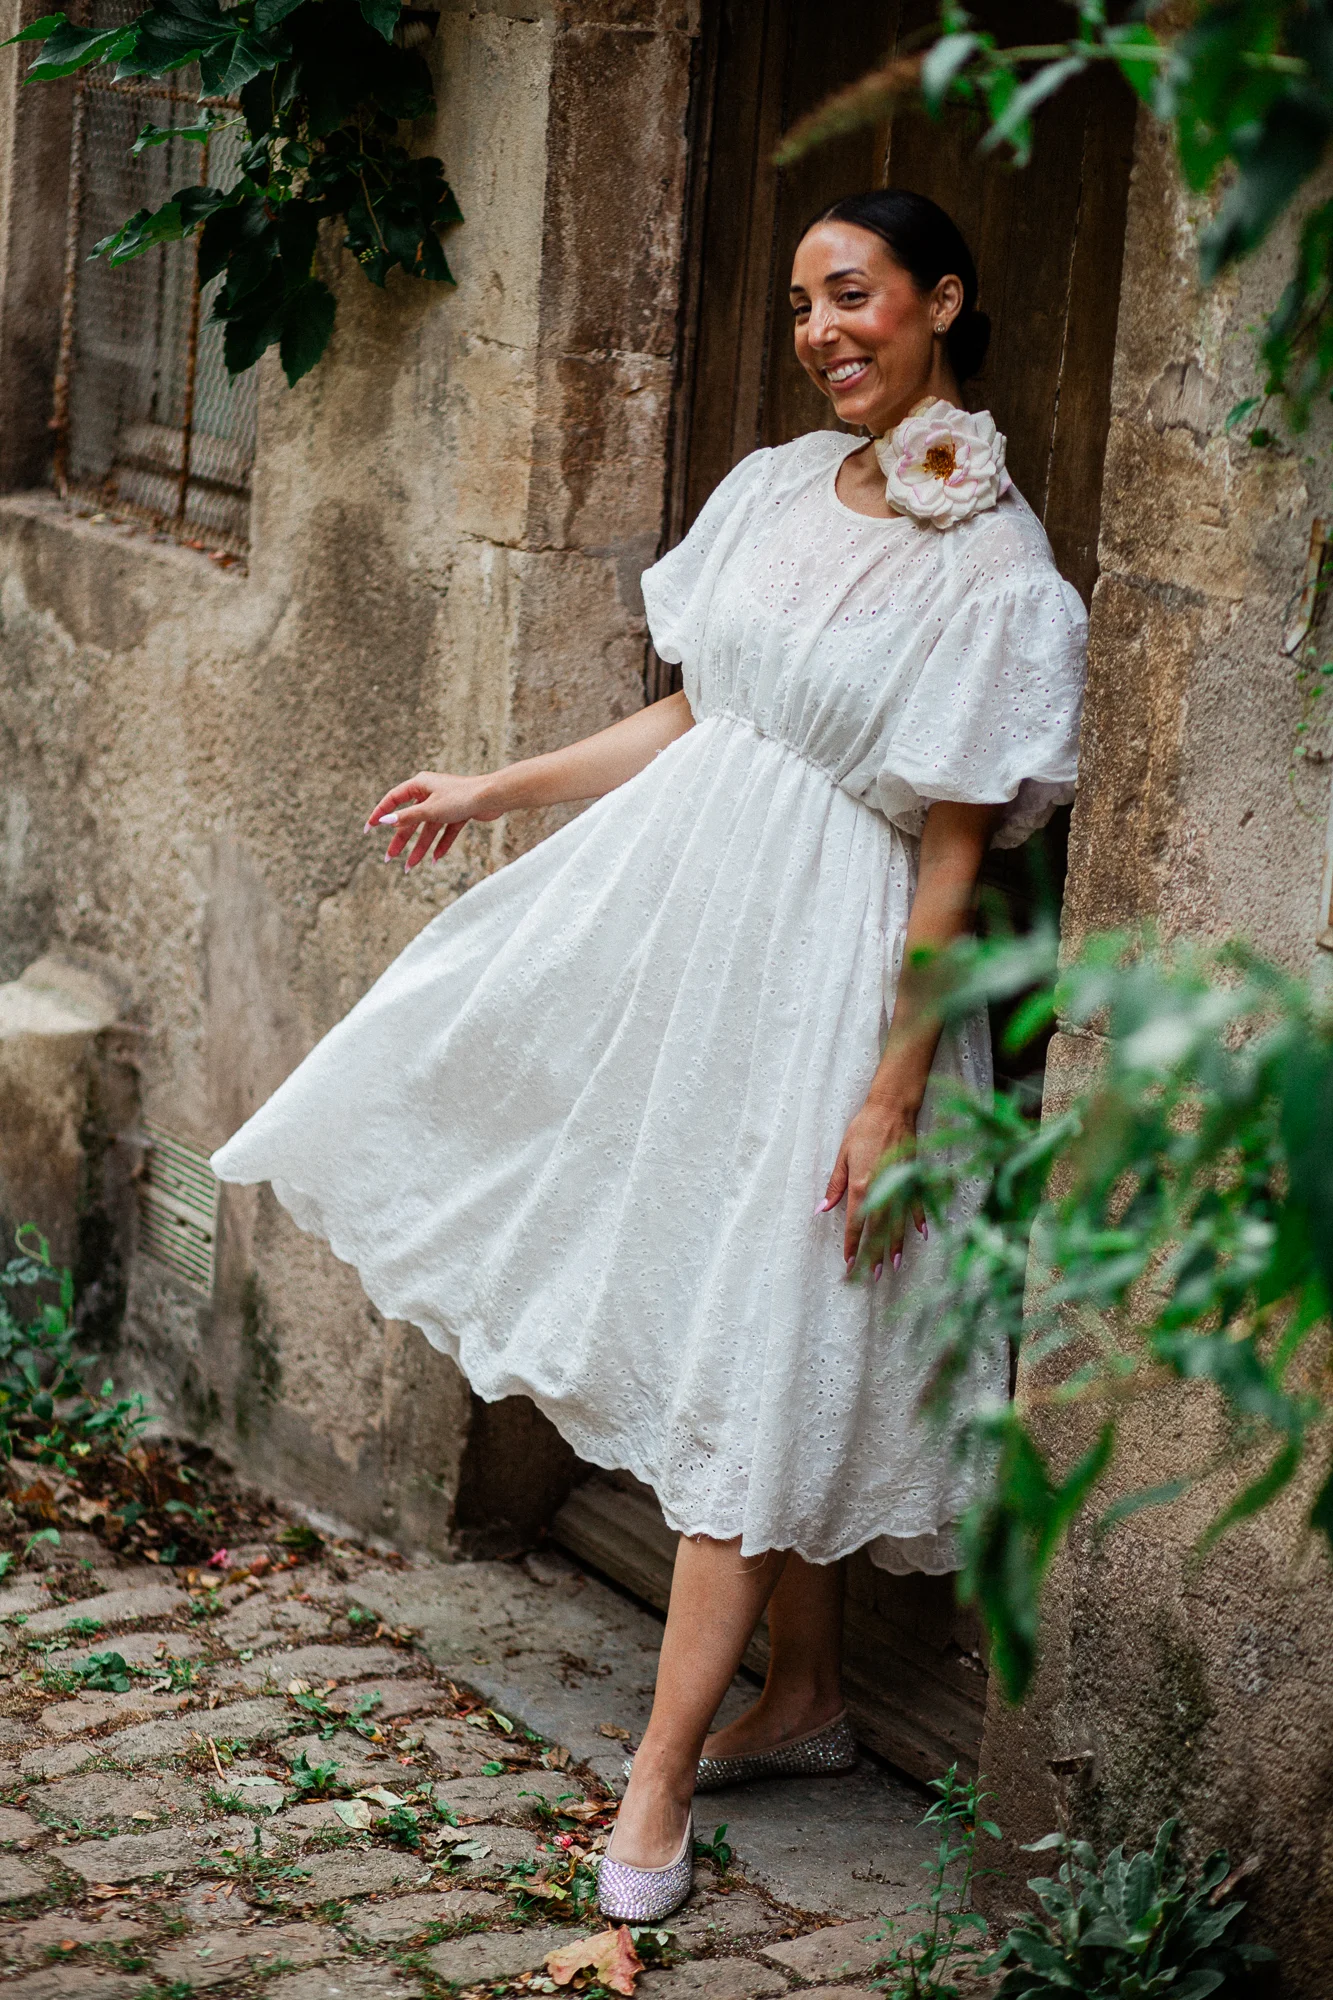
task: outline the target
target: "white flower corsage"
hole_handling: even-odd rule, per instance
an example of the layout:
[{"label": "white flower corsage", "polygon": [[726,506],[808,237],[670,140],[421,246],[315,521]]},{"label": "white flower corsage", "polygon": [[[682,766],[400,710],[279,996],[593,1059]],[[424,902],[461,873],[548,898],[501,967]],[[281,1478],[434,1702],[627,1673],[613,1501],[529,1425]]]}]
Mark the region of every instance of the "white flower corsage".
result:
[{"label": "white flower corsage", "polygon": [[918,406],[888,435],[874,440],[874,452],[886,477],[886,495],[891,507],[919,522],[943,530],[995,506],[1012,483],[1005,469],[1006,440],[987,411],[971,413],[937,399]]}]

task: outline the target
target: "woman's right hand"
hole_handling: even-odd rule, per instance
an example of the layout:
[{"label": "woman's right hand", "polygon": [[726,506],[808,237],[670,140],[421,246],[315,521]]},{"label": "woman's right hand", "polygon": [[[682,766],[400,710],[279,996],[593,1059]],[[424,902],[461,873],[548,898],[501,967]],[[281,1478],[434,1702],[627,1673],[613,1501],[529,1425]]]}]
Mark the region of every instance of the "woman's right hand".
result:
[{"label": "woman's right hand", "polygon": [[410,847],[404,865],[407,870],[419,865],[434,848],[433,859],[439,862],[448,852],[469,820],[493,821],[501,816],[505,807],[495,802],[493,780],[442,773],[422,772],[389,791],[374,808],[366,824],[366,832],[380,825],[393,829],[385,860],[392,861]]}]

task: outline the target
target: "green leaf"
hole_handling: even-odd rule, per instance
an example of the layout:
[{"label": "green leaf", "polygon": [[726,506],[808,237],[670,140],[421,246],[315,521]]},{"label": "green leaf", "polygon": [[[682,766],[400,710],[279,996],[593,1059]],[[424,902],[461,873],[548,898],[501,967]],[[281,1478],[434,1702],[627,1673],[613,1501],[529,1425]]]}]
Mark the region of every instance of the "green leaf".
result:
[{"label": "green leaf", "polygon": [[1150,107],[1155,107],[1162,64],[1156,59],[1149,60],[1134,54],[1135,49],[1160,49],[1161,45],[1150,27],[1138,21],[1108,28],[1104,40],[1114,51],[1113,59],[1116,66],[1139,98]]},{"label": "green leaf", "polygon": [[8,47],[20,42],[48,39],[59,28],[67,25],[67,17],[62,12],[40,18],[19,31],[15,35],[0,43],[0,47]]},{"label": "green leaf", "polygon": [[120,27],[97,32],[65,22],[46,39],[40,53],[27,72],[26,82],[57,80],[87,66],[117,59],[134,42],[135,28]]},{"label": "green leaf", "polygon": [[1030,151],[1030,141],[1026,129],[1032,113],[1067,82],[1086,68],[1086,58],[1072,55],[1043,66],[1013,92],[1004,108],[982,140],[979,151],[989,152],[1006,143],[1013,144],[1019,164],[1026,164]]},{"label": "green leaf", "polygon": [[927,109],[934,115],[938,114],[953,80],[981,45],[981,37],[972,31],[943,36],[930,48],[923,62],[921,76],[922,93]]},{"label": "green leaf", "polygon": [[1212,1546],[1234,1525],[1258,1512],[1284,1490],[1299,1469],[1303,1452],[1303,1439],[1298,1438],[1283,1446],[1265,1472],[1252,1482],[1215,1517],[1200,1539],[1200,1549],[1205,1550]]},{"label": "green leaf", "polygon": [[1154,1507],[1171,1503],[1190,1490],[1193,1481],[1187,1477],[1178,1480],[1139,1490],[1122,1498],[1102,1513],[1097,1522],[1098,1531],[1104,1531],[1139,1512]]},{"label": "green leaf", "polygon": [[1262,399],[1257,396],[1250,396],[1235,405],[1229,412],[1224,423],[1224,433],[1229,434],[1258,407]]},{"label": "green leaf", "polygon": [[313,368],[325,351],[332,333],[336,311],[334,295],[321,280],[309,279],[287,299],[283,312],[279,348],[280,358],[288,384],[292,386]]},{"label": "green leaf", "polygon": [[264,34],[276,27],[299,6],[303,4],[303,0],[257,0],[254,17],[254,26],[257,33]]},{"label": "green leaf", "polygon": [[401,10],[400,0],[359,0],[361,13],[367,24],[387,42],[392,42]]}]

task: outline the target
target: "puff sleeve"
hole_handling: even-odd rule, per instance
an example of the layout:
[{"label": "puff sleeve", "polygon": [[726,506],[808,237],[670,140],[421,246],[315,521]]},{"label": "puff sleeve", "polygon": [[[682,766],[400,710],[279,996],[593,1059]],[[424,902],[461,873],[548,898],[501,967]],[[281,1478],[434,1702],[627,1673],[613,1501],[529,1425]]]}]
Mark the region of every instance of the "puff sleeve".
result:
[{"label": "puff sleeve", "polygon": [[1026,578],[1008,587],[968,595],[947,620],[896,713],[871,795],[879,808],[901,831],[919,838],[929,805],[937,801],[1002,804],[1008,809],[993,841],[997,847],[1016,847],[1074,795],[1086,656],[1087,617],[1075,590],[1052,570],[1048,577]]},{"label": "puff sleeve", "polygon": [[756,497],[765,482],[775,452],[763,448],[745,457],[714,489],[685,538],[642,575],[641,584],[649,631],[660,658],[669,664],[681,666],[688,690],[716,581],[726,559],[744,533]]}]

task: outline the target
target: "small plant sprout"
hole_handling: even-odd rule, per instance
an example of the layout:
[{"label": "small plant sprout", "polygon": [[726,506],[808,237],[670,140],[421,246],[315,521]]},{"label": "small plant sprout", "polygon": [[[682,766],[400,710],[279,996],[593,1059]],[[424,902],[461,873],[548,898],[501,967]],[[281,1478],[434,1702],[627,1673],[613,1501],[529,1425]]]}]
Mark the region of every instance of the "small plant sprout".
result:
[{"label": "small plant sprout", "polygon": [[697,1858],[711,1861],[720,1873],[725,1873],[733,1858],[733,1850],[724,1837],[727,1831],[727,1824],[723,1823],[716,1828],[710,1841],[695,1839],[694,1852]]},{"label": "small plant sprout", "polygon": [[304,1797],[322,1796],[338,1783],[339,1764],[335,1761],[311,1765],[305,1751],[301,1751],[290,1769],[290,1777],[295,1790]]},{"label": "small plant sprout", "polygon": [[957,1974],[986,1949],[984,1919],[970,1907],[972,1888],[979,1875],[993,1871],[977,1869],[976,1848],[979,1833],[998,1841],[1001,1831],[991,1820],[978,1817],[989,1794],[981,1791],[979,1781],[962,1782],[956,1764],[929,1785],[937,1796],[920,1823],[938,1829],[939,1836],[933,1858],[921,1864],[930,1884],[925,1900],[907,1906],[906,1915],[925,1914],[922,1929],[896,1943],[900,1926],[890,1918],[877,1936],[891,1941],[873,1984],[884,1992],[887,2000],[957,2000],[959,1989],[950,1975]]}]

